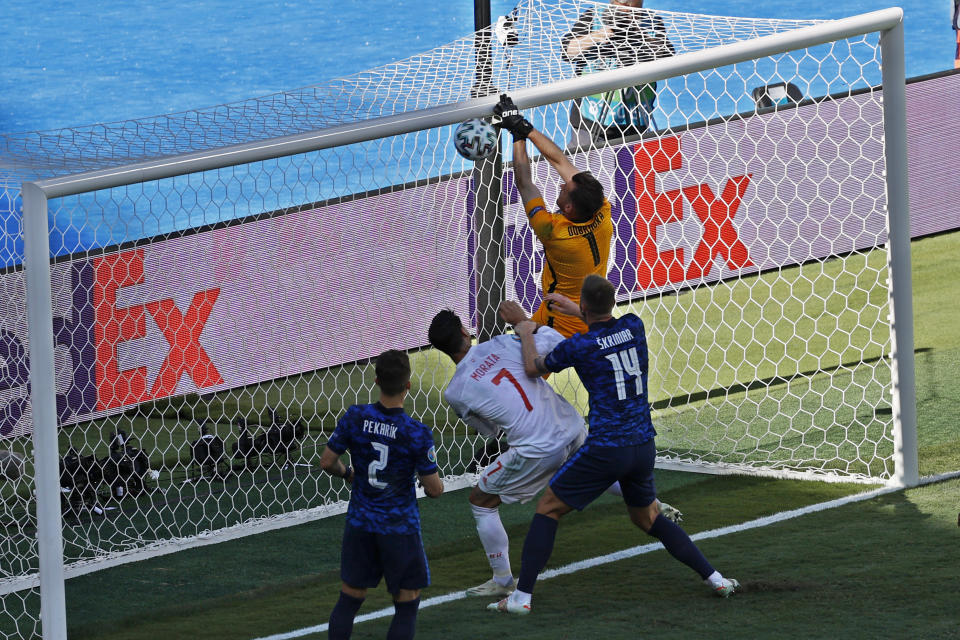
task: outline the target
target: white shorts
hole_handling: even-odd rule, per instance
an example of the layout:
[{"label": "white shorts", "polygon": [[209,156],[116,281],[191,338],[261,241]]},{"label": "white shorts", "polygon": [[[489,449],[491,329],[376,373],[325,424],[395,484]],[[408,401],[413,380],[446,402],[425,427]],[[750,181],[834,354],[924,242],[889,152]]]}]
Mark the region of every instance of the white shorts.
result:
[{"label": "white shorts", "polygon": [[477,485],[479,489],[485,493],[499,496],[503,503],[526,503],[534,497],[546,486],[553,475],[574,451],[580,447],[586,436],[586,428],[568,446],[549,455],[534,458],[521,456],[516,449],[511,448],[499,456],[480,474]]}]

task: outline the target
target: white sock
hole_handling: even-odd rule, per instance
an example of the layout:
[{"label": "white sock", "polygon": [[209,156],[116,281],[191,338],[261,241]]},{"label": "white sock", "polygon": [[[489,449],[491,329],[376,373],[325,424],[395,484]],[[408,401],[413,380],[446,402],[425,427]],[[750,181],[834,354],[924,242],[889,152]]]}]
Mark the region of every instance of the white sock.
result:
[{"label": "white sock", "polygon": [[714,587],[722,586],[723,576],[719,572],[715,570],[712,574],[705,579],[704,582]]},{"label": "white sock", "polygon": [[518,589],[513,592],[509,597],[510,601],[521,606],[530,606],[532,598],[532,594],[523,592]]},{"label": "white sock", "polygon": [[503,586],[511,584],[512,578],[509,556],[509,543],[507,534],[500,518],[498,509],[480,507],[471,504],[472,511],[477,525],[478,534],[497,583]]}]

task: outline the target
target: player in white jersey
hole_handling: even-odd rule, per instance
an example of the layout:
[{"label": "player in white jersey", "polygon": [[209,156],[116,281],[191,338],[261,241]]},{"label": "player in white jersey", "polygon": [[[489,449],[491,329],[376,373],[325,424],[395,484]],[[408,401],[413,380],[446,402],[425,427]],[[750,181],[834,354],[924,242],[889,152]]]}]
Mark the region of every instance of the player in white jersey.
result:
[{"label": "player in white jersey", "polygon": [[[507,596],[515,587],[509,560],[508,537],[497,510],[501,503],[525,503],[537,495],[567,458],[581,445],[586,436],[586,426],[580,413],[542,378],[532,378],[525,374],[519,337],[512,335],[502,335],[474,346],[469,331],[453,311],[444,309],[434,317],[429,330],[429,340],[434,347],[450,356],[456,365],[456,370],[444,393],[444,398],[462,420],[486,437],[495,437],[503,432],[509,448],[483,469],[469,497],[478,532],[493,573],[491,580],[466,591],[471,596]],[[541,326],[535,335],[538,348],[551,349],[565,338],[550,327]],[[507,323],[514,324],[528,318],[518,303],[506,301],[500,305],[500,315]],[[610,492],[619,493],[619,485],[613,485]]]}]

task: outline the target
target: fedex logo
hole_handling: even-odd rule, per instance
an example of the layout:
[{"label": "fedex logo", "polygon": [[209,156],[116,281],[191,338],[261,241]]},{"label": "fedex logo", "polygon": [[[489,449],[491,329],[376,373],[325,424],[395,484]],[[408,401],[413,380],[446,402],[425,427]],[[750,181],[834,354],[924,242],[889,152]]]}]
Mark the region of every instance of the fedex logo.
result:
[{"label": "fedex logo", "polygon": [[[221,384],[225,381],[198,340],[220,293],[219,288],[196,292],[188,308],[182,312],[171,299],[161,299],[127,307],[117,307],[118,289],[144,283],[143,249],[138,249],[93,260],[92,304],[94,317],[95,373],[97,391],[97,410],[104,410],[168,396],[174,393],[181,376],[188,375],[199,389]],[[168,350],[158,373],[152,381],[148,380],[148,371],[146,365],[124,370],[120,369],[117,349],[122,343],[147,337],[147,315],[153,319],[166,341]]]},{"label": "fedex logo", "polygon": [[[221,384],[224,380],[199,340],[220,292],[217,288],[196,292],[186,309],[180,309],[173,300],[163,298],[129,306],[118,305],[117,295],[123,288],[144,283],[144,251],[139,249],[90,260],[53,266],[54,291],[68,293],[55,295],[53,319],[58,419],[62,421],[174,394],[181,379],[187,375],[199,389]],[[29,433],[29,360],[25,326],[0,327],[0,400],[0,437]],[[118,351],[148,336],[148,316],[160,332],[166,351],[158,371],[151,379],[146,365],[123,369]],[[18,274],[2,275],[9,287]],[[143,352],[142,356],[160,359],[160,354]],[[128,348],[127,361],[135,350]]]},{"label": "fedex logo", "polygon": [[[56,406],[58,418],[63,421],[73,416],[92,412],[96,405],[96,389],[91,379],[92,347],[89,331],[92,327],[92,317],[85,314],[82,304],[86,293],[77,290],[76,285],[87,280],[83,263],[70,265],[53,265],[51,272],[55,291],[73,290],[73,296],[53,295],[53,318]],[[30,369],[27,329],[25,324],[13,323],[0,329],[0,396],[4,401],[0,406],[0,437],[27,435],[31,430],[29,417]],[[23,274],[16,272],[2,275],[2,284],[5,290],[16,292],[22,285]]]},{"label": "fedex logo", "polygon": [[[659,190],[657,177],[683,168],[680,137],[674,136],[623,146],[617,150],[612,189],[607,188],[615,230],[611,256],[613,264],[608,277],[618,289],[643,291],[709,277],[719,258],[730,269],[755,268],[747,247],[740,239],[734,221],[751,181],[751,174],[727,177],[717,190],[707,182],[673,189]],[[527,223],[507,225],[505,239],[507,256],[512,258],[515,294],[522,306],[531,310],[539,304],[539,274],[544,262],[542,251]],[[695,216],[702,231],[688,261],[684,247],[661,250],[666,224],[683,222],[686,211]],[[505,204],[519,203],[520,199],[510,173],[505,176]]]},{"label": "fedex logo", "polygon": [[[636,219],[635,223],[637,288],[641,290],[703,278],[709,275],[717,258],[722,258],[730,269],[739,269],[755,266],[733,223],[751,179],[751,174],[729,177],[717,195],[708,183],[661,191],[657,190],[656,175],[683,168],[679,137],[669,137],[636,144],[629,162],[636,169],[627,185],[636,198],[624,197],[625,208],[636,202]],[[702,226],[702,235],[686,268],[683,248],[660,252],[657,241],[658,231],[665,224],[682,221],[684,214],[684,202],[688,204]]]}]

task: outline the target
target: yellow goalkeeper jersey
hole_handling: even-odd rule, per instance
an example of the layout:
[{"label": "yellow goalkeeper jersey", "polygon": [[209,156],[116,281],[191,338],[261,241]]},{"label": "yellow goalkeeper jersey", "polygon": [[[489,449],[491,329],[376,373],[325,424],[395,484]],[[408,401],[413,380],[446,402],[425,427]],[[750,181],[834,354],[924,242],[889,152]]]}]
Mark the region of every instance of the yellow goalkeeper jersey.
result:
[{"label": "yellow goalkeeper jersey", "polygon": [[[610,203],[605,199],[601,207],[591,220],[583,223],[574,223],[561,214],[548,211],[542,198],[535,198],[524,204],[529,224],[544,248],[545,258],[541,284],[543,293],[560,293],[578,303],[583,280],[589,273],[606,277],[610,246],[613,231]],[[567,338],[575,333],[588,331],[586,325],[577,318],[552,312],[542,301],[532,318],[539,323],[553,327]]]}]

